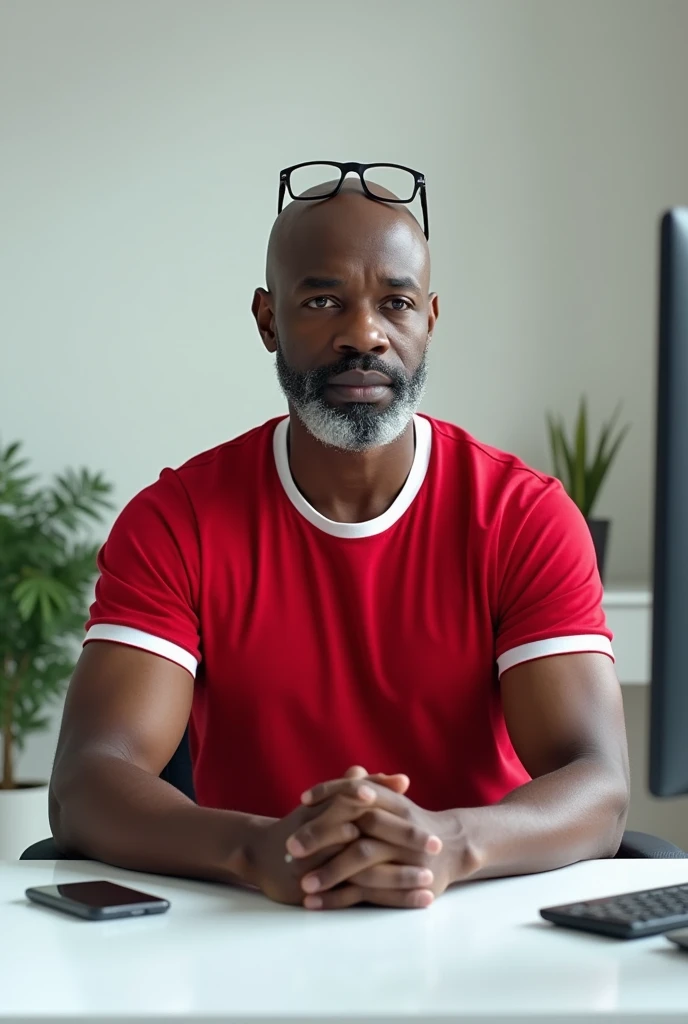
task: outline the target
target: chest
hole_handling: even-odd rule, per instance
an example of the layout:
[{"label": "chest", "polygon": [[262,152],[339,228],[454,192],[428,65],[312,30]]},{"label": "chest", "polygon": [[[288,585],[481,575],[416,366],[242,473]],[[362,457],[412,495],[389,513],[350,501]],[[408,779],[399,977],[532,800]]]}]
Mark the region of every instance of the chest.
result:
[{"label": "chest", "polygon": [[302,714],[305,709],[321,722],[328,712],[367,709],[371,715],[392,714],[400,707],[439,716],[455,706],[459,692],[464,706],[494,683],[494,631],[486,575],[473,557],[457,522],[424,524],[403,521],[385,535],[352,540],[319,535],[311,525],[270,517],[245,529],[245,544],[226,546],[217,538],[206,548],[201,599],[202,671],[198,680],[211,692],[220,690],[237,705],[255,706],[257,700]]}]

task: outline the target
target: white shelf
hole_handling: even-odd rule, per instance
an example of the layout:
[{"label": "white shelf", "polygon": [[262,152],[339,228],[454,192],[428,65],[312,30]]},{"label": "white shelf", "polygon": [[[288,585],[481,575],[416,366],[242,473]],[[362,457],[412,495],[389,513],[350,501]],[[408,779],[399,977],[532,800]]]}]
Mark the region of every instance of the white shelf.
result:
[{"label": "white shelf", "polygon": [[609,627],[614,635],[613,644],[618,678],[623,685],[648,685],[650,681],[651,665],[652,593],[645,587],[610,587],[605,592],[603,603]]}]

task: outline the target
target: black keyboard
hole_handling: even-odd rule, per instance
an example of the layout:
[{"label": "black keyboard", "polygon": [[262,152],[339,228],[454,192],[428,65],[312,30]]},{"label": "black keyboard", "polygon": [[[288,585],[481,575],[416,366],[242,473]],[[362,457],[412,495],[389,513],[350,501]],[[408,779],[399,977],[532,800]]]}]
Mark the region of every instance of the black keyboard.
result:
[{"label": "black keyboard", "polygon": [[688,926],[688,884],[684,884],[641,891],[541,909],[540,914],[546,920],[561,926],[594,932],[623,939],[638,938],[661,933]]}]

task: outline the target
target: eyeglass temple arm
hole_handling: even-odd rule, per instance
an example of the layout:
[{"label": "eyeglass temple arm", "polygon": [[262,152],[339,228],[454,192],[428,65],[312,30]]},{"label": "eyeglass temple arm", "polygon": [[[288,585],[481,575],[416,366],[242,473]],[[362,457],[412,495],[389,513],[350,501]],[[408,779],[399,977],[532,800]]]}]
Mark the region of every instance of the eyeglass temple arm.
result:
[{"label": "eyeglass temple arm", "polygon": [[280,183],[278,197],[278,215],[281,213],[285,194],[286,187],[286,183],[284,179],[280,179]]},{"label": "eyeglass temple arm", "polygon": [[429,240],[429,220],[425,184],[422,184],[420,188],[421,198],[421,203],[424,219],[426,240]]}]

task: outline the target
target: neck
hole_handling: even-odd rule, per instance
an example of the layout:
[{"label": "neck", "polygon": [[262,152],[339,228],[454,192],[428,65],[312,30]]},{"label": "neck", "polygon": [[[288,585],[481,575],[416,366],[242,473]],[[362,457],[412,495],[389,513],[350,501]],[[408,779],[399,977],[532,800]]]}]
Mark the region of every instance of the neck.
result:
[{"label": "neck", "polygon": [[393,443],[361,452],[350,452],[325,446],[310,434],[292,409],[290,421],[288,445],[290,471],[296,486],[312,507],[325,517],[335,522],[348,523],[364,522],[382,515],[392,504],[403,487],[413,464],[415,448],[414,424],[412,420],[401,436]]}]

